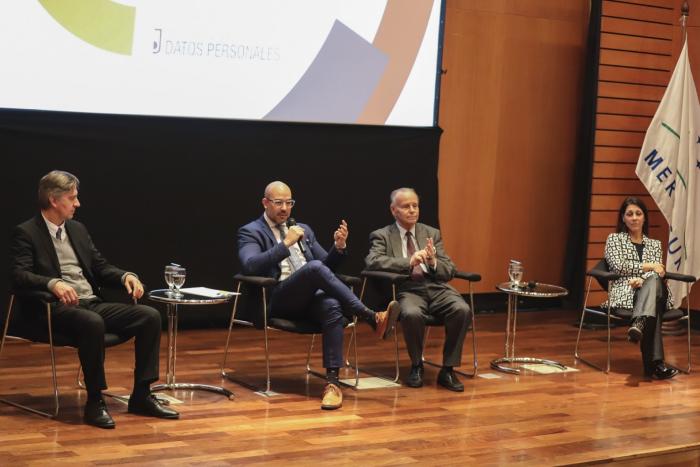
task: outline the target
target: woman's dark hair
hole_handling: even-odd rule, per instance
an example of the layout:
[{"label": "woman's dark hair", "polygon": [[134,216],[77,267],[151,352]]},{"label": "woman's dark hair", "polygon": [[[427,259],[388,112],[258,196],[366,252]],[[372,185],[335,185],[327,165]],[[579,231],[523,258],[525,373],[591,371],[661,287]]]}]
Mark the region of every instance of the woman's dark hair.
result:
[{"label": "woman's dark hair", "polygon": [[619,210],[617,222],[617,232],[629,232],[623,220],[627,207],[631,205],[635,205],[639,207],[642,211],[644,215],[644,221],[642,229],[644,235],[648,235],[649,231],[649,222],[648,211],[646,206],[642,199],[635,197],[627,197],[623,202]]}]

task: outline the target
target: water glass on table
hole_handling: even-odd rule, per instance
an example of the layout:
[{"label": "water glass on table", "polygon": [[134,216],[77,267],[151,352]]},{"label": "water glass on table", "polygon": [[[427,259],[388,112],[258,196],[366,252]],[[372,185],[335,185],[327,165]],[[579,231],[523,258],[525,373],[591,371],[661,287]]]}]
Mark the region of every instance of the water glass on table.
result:
[{"label": "water glass on table", "polygon": [[523,271],[523,267],[521,262],[515,260],[511,260],[509,264],[508,270],[508,274],[510,279],[512,288],[516,288],[520,287],[520,283],[522,279]]},{"label": "water glass on table", "polygon": [[186,277],[186,269],[182,267],[176,267],[173,271],[172,277],[173,279],[173,283],[175,291],[172,297],[180,298],[184,296],[180,291],[181,287],[184,285]]}]

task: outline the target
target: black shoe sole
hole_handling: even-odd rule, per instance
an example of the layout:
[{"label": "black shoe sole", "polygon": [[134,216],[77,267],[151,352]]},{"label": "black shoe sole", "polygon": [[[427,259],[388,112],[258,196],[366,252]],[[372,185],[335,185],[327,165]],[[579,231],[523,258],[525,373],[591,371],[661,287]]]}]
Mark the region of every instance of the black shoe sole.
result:
[{"label": "black shoe sole", "polygon": [[442,387],[448,390],[448,391],[457,392],[464,392],[464,386],[460,387],[450,386],[446,386],[448,385],[438,383],[438,386]]},{"label": "black shoe sole", "polygon": [[451,391],[456,392],[464,392],[464,386],[465,385],[461,384],[458,386],[452,385],[445,382],[438,378],[437,381],[438,386],[440,386]]},{"label": "black shoe sole", "polygon": [[677,369],[676,370],[663,375],[657,375],[656,373],[652,373],[651,378],[651,379],[656,380],[665,380],[670,379],[677,375],[678,373]]},{"label": "black shoe sole", "polygon": [[455,392],[464,392],[464,387],[458,387],[446,385],[439,382],[438,381],[438,385],[448,390]]},{"label": "black shoe sole", "polygon": [[423,386],[423,381],[416,382],[414,381],[406,381],[405,384],[408,387],[415,388],[419,388]]},{"label": "black shoe sole", "polygon": [[321,405],[321,409],[324,410],[336,410],[341,408],[342,406],[342,404],[338,406],[333,406]]},{"label": "black shoe sole", "polygon": [[165,419],[171,419],[169,420],[179,419],[179,414],[170,415],[162,414],[155,414],[143,411],[134,410],[128,409],[127,412],[131,414],[150,417],[154,418]]},{"label": "black shoe sole", "polygon": [[115,423],[107,424],[103,424],[93,423],[85,419],[83,420],[85,424],[103,429],[114,429],[116,425]]}]

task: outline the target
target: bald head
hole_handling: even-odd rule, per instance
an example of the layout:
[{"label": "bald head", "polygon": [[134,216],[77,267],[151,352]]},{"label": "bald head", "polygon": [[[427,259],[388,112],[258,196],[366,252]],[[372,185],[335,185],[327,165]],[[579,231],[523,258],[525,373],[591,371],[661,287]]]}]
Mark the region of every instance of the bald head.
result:
[{"label": "bald head", "polygon": [[262,203],[265,209],[265,213],[270,220],[277,224],[285,223],[291,214],[292,208],[294,204],[290,187],[282,181],[273,181],[266,186]]},{"label": "bald head", "polygon": [[291,196],[291,190],[288,185],[281,181],[274,181],[269,183],[266,187],[264,191],[264,196],[268,198],[274,199],[274,193],[283,192],[288,192]]}]

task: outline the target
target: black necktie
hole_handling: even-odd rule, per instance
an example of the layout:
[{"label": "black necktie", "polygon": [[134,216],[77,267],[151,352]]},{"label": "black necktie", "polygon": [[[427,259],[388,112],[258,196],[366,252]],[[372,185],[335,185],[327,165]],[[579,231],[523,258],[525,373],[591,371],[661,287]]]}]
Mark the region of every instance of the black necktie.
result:
[{"label": "black necktie", "polygon": [[[405,235],[406,237],[407,251],[407,255],[409,259],[411,258],[416,251],[416,247],[412,239],[412,235],[410,231],[407,231]],[[424,272],[419,262],[411,270],[411,279],[415,281],[419,281],[424,280]]]},{"label": "black necktie", "polygon": [[60,226],[57,230],[56,234],[56,238],[59,240],[61,240],[62,236],[62,229]]}]

